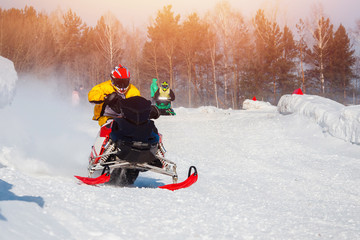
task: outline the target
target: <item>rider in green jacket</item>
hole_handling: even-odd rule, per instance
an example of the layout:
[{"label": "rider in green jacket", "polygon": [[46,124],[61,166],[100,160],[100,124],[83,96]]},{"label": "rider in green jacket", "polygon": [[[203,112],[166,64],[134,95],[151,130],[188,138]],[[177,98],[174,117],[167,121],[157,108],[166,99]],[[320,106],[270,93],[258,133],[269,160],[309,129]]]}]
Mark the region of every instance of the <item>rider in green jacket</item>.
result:
[{"label": "rider in green jacket", "polygon": [[157,83],[157,79],[155,78],[153,78],[152,83],[150,87],[151,93],[151,97],[153,100],[154,102],[154,96],[156,92],[159,88]]},{"label": "rider in green jacket", "polygon": [[171,107],[171,102],[175,100],[175,95],[173,91],[169,88],[169,85],[166,81],[162,83],[161,86],[156,92],[154,96],[154,98],[156,105],[159,110],[161,115],[177,115]]}]

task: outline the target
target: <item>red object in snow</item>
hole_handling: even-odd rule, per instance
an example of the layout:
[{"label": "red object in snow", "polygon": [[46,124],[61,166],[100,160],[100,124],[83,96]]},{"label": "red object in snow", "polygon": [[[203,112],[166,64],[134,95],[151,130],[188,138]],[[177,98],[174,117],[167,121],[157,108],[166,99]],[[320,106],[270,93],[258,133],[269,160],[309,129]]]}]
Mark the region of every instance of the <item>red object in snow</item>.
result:
[{"label": "red object in snow", "polygon": [[[160,186],[159,188],[163,189],[167,189],[173,191],[189,187],[195,183],[197,181],[198,177],[197,171],[195,167],[193,166],[191,166],[189,170],[188,178],[184,181],[180,183],[171,184]],[[192,175],[191,173],[191,169],[194,169],[194,173]]]},{"label": "red object in snow", "polygon": [[299,88],[295,90],[294,91],[292,94],[303,95],[303,93],[301,89]]},{"label": "red object in snow", "polygon": [[93,185],[102,184],[108,182],[110,179],[110,174],[106,173],[105,173],[100,176],[96,178],[83,177],[79,176],[74,176],[78,179],[84,183],[89,185]]},{"label": "red object in snow", "polygon": [[251,99],[254,101],[257,101],[256,97],[255,96]]}]

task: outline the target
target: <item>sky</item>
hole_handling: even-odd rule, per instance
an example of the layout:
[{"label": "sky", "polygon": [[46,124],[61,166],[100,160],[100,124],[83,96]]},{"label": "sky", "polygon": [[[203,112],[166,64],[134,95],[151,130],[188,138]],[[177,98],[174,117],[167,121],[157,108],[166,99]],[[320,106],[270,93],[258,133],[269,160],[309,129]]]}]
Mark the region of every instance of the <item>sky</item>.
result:
[{"label": "sky", "polygon": [[[58,96],[59,89],[44,81],[37,84],[35,78],[17,80],[15,75],[8,75],[8,70],[15,71],[12,64],[0,57],[0,86],[11,84],[9,88],[0,87],[0,95],[8,91],[15,96],[0,110],[0,238],[15,240],[100,240],[130,239],[134,240],[235,239],[295,239],[360,239],[360,106],[344,106],[328,99],[313,95],[283,95],[277,107],[261,101],[246,100],[245,110],[218,109],[208,106],[197,108],[175,108],[176,116],[162,116],[154,122],[163,136],[167,158],[176,163],[180,181],[186,180],[188,168],[192,165],[197,167],[199,180],[191,187],[173,192],[156,187],[171,183],[171,177],[149,172],[141,172],[133,186],[119,187],[107,185],[91,186],[80,184],[74,175],[86,176],[89,153],[99,127],[96,121],[92,120],[92,104],[73,107],[70,99]],[[16,92],[12,90],[14,81],[16,85]]]},{"label": "sky", "polygon": [[[7,9],[12,7],[19,8],[23,8],[27,5],[32,5],[39,11],[43,11],[50,12],[58,8],[66,11],[69,7],[73,10],[89,25],[94,26],[100,17],[109,11],[113,12],[118,18],[122,24],[129,26],[147,26],[150,18],[155,18],[157,11],[168,5],[172,5],[174,12],[179,14],[184,17],[194,11],[201,14],[213,9],[216,4],[220,0],[130,0],[55,0],[0,0],[0,7]],[[301,18],[306,18],[310,16],[311,10],[315,3],[320,2],[323,4],[325,14],[331,17],[333,23],[337,25],[341,23],[347,27],[354,28],[356,20],[360,19],[358,11],[360,8],[360,1],[356,0],[261,0],[227,0],[231,5],[245,16],[251,18],[259,8],[269,9],[271,11],[278,8],[280,21],[286,21],[289,25],[294,24]]]}]

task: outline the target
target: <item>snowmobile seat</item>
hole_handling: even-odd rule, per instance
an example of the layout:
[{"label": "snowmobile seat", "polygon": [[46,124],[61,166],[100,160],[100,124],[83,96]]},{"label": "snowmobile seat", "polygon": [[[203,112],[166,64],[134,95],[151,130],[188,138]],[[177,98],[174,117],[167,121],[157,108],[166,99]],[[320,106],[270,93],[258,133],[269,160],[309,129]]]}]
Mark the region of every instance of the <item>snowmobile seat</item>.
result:
[{"label": "snowmobile seat", "polygon": [[138,163],[152,162],[156,160],[155,155],[157,150],[159,139],[158,132],[153,120],[149,120],[149,118],[151,107],[151,102],[141,97],[133,97],[122,101],[123,118],[115,118],[112,125],[112,129],[109,137],[116,143],[117,147],[121,150],[118,154],[119,158],[126,161]]}]

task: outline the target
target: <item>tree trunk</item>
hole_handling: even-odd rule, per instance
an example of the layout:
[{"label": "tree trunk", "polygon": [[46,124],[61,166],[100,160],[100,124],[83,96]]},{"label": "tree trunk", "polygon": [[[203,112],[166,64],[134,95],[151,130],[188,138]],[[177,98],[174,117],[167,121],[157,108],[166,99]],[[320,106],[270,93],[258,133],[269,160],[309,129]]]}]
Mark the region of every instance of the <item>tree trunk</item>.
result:
[{"label": "tree trunk", "polygon": [[210,50],[212,66],[213,79],[214,89],[214,93],[215,97],[216,107],[219,108],[219,104],[217,91],[216,74],[216,66],[215,62],[216,52],[216,47],[215,43],[214,43]]},{"label": "tree trunk", "polygon": [[304,75],[303,60],[303,48],[301,45],[300,52],[300,61],[301,65],[302,79],[302,89],[303,93],[306,93],[305,80]]},{"label": "tree trunk", "polygon": [[188,106],[190,107],[192,106],[191,97],[191,83],[192,79],[191,68],[191,63],[189,59],[187,62],[187,67],[188,83]]},{"label": "tree trunk", "polygon": [[324,81],[325,83],[324,79],[324,75],[323,73],[324,69],[322,60],[321,59],[320,68],[320,77],[321,87],[321,91],[324,97],[325,95],[325,86]]},{"label": "tree trunk", "polygon": [[226,108],[227,106],[227,99],[228,91],[227,76],[227,57],[225,57],[225,66],[224,81],[224,104]]}]

